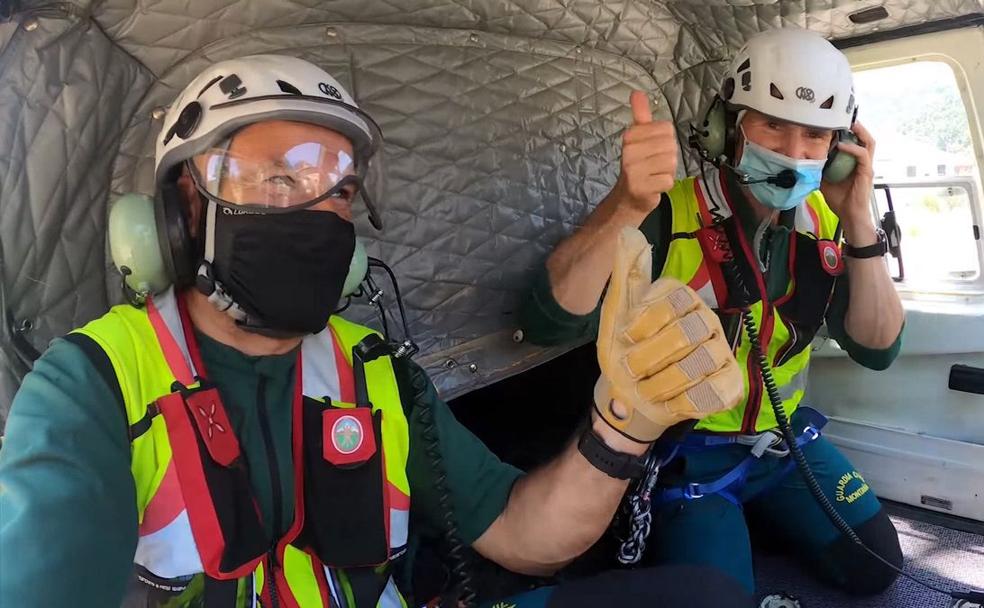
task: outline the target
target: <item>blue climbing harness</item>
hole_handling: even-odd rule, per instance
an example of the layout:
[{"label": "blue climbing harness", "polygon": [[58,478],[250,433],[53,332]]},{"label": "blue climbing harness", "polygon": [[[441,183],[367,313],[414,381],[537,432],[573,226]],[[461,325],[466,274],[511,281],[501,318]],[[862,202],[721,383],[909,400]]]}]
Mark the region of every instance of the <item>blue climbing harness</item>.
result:
[{"label": "blue climbing harness", "polygon": [[[731,470],[716,480],[703,483],[690,483],[682,487],[666,488],[659,492],[656,501],[663,504],[678,500],[693,500],[716,494],[740,507],[742,502],[737,498],[746,482],[749,472],[756,462],[766,455],[783,458],[790,454],[780,431],[774,429],[755,435],[736,435],[732,436],[693,433],[684,438],[678,446],[680,454],[693,453],[724,446],[737,444],[750,446],[750,454]],[[796,445],[802,447],[820,437],[821,431],[827,422],[827,418],[812,408],[804,406],[797,409],[797,421],[807,421],[802,431],[795,439]],[[796,465],[790,457],[784,466],[761,491],[765,491],[781,481]]]}]

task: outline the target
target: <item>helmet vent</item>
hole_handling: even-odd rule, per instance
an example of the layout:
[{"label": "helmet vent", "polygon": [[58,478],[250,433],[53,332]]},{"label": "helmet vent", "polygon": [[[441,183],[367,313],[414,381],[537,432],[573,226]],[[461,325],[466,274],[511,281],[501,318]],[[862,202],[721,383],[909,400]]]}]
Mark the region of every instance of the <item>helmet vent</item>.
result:
[{"label": "helmet vent", "polygon": [[742,90],[747,92],[751,90],[751,78],[752,74],[751,71],[745,71],[742,75],[741,82]]},{"label": "helmet vent", "polygon": [[770,83],[770,92],[771,96],[775,98],[780,100],[784,100],[784,97],[781,92],[778,88],[774,83]]},{"label": "helmet vent", "polygon": [[833,106],[834,100],[834,96],[830,96],[829,98],[822,103],[819,107],[822,109],[831,109]]},{"label": "helmet vent", "polygon": [[302,95],[301,91],[291,84],[282,80],[276,80],[277,83],[281,91],[288,94],[298,95]]},{"label": "helmet vent", "polygon": [[750,59],[751,58],[747,59],[738,67],[737,72],[739,73],[749,69],[750,67]]},{"label": "helmet vent", "polygon": [[209,88],[219,81],[223,79],[223,75],[219,75],[214,78],[210,81],[200,90],[196,99],[200,98]]}]

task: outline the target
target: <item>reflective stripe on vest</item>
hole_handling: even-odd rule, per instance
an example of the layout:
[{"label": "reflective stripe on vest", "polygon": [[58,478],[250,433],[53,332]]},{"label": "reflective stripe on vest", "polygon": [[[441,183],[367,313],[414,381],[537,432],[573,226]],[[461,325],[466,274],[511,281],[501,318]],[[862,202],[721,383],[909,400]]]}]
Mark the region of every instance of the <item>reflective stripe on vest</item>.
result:
[{"label": "reflective stripe on vest", "polygon": [[[124,399],[128,422],[132,426],[145,417],[148,405],[170,392],[174,380],[193,386],[195,371],[185,339],[176,298],[171,289],[150,301],[145,311],[126,305],[116,306],[108,313],[77,331],[92,338],[106,353],[114,367]],[[159,577],[169,579],[200,574],[203,570],[171,456],[171,447],[162,415],[154,417],[147,431],[131,441],[131,467],[136,487],[139,535],[134,561]],[[406,467],[409,448],[409,434],[390,357],[381,357],[364,365],[369,394],[374,410],[383,409],[382,436],[387,485],[384,498],[390,514],[386,522],[391,558],[406,550],[410,501]],[[333,402],[354,403],[351,367],[351,348],[373,331],[335,316],[324,331],[305,338],[302,345],[303,395],[332,398]],[[307,554],[290,546],[289,553],[295,553],[283,571],[299,607],[322,607],[322,577],[312,574],[312,560]]]},{"label": "reflective stripe on vest", "polygon": [[[689,285],[711,308],[718,309],[721,295],[716,290],[697,238],[685,238],[702,227],[730,217],[732,213],[727,203],[721,173],[715,169],[706,173],[706,178],[691,177],[678,181],[667,194],[671,205],[672,226],[671,232],[674,236],[669,245],[661,276],[672,276]],[[749,309],[764,342],[786,413],[790,416],[801,400],[805,389],[811,349],[807,348],[783,362],[781,350],[797,331],[770,312],[763,323],[762,302],[757,302]],[[742,432],[747,407],[758,408],[758,414],[752,428],[745,428],[746,432],[759,432],[776,427],[775,415],[764,389],[756,387],[759,397],[758,403],[747,403],[749,393],[750,349],[747,338],[744,334],[735,355],[744,372],[744,405],[706,418],[697,425],[697,429],[716,432]],[[798,232],[811,234],[821,239],[832,239],[839,220],[829,208],[819,191],[814,191],[797,209],[794,226]],[[790,290],[793,286],[794,277],[790,276]]]}]

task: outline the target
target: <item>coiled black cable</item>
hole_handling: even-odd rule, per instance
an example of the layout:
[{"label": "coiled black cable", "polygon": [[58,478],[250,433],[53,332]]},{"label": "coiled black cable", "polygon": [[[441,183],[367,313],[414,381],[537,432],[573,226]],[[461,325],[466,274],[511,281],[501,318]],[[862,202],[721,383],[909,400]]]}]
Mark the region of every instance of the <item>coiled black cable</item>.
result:
[{"label": "coiled black cable", "polygon": [[[773,376],[771,366],[761,346],[758,331],[749,309],[744,309],[741,313],[741,320],[750,343],[750,347],[761,372],[763,383],[765,387],[778,424],[791,455],[809,490],[830,520],[842,533],[873,557],[902,576],[922,586],[950,597],[980,603],[984,600],[984,593],[976,591],[949,591],[914,577],[869,548],[837,511],[823,491],[811,469],[802,450],[796,443],[796,437],[789,420],[782,406],[782,400]],[[734,278],[744,291],[743,279],[740,273],[734,272]]]},{"label": "coiled black cable", "polygon": [[[434,474],[433,486],[438,498],[438,506],[441,516],[443,542],[447,548],[447,559],[450,563],[452,578],[454,582],[449,599],[455,608],[473,608],[477,596],[473,586],[472,565],[463,543],[460,539],[450,491],[447,485],[447,476],[433,411],[427,400],[416,400],[424,443],[424,450]],[[386,272],[392,285],[403,329],[404,345],[412,345],[403,356],[412,357],[416,350],[409,331],[406,313],[398,283],[392,270],[381,260],[369,256],[369,268],[380,268]],[[369,290],[362,290],[364,295],[378,295],[373,304],[377,307],[387,341],[392,345],[396,344],[389,335],[388,312],[382,301],[382,292],[368,273],[364,281]],[[413,395],[419,394],[419,390],[412,390]],[[401,356],[397,351],[396,358]],[[404,366],[404,371],[410,371]]]},{"label": "coiled black cable", "polygon": [[447,475],[445,471],[436,425],[431,407],[425,403],[418,403],[420,420],[422,427],[425,451],[435,474],[433,483],[437,496],[443,523],[443,538],[448,550],[447,557],[451,564],[451,572],[456,583],[455,595],[456,607],[473,608],[477,595],[473,587],[472,565],[458,534],[458,527],[451,502],[451,496],[447,484]]}]

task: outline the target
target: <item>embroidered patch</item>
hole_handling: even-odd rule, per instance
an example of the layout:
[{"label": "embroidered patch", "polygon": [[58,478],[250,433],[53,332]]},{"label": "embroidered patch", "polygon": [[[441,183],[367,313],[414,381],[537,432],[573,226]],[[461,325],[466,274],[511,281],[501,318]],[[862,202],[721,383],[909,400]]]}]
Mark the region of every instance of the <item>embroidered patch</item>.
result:
[{"label": "embroidered patch", "polygon": [[822,240],[818,242],[818,247],[821,263],[825,271],[832,276],[837,276],[843,273],[844,265],[840,249],[834,241]]},{"label": "embroidered patch", "polygon": [[229,466],[239,457],[240,447],[236,438],[217,389],[213,387],[192,392],[186,397],[187,410],[194,420],[207,449],[212,458],[219,464],[223,466]]},{"label": "embroidered patch", "polygon": [[356,451],[362,446],[364,435],[364,431],[360,422],[355,418],[351,416],[344,416],[335,421],[332,431],[332,440],[335,448],[339,453],[347,455]]},{"label": "embroidered patch", "polygon": [[337,466],[358,464],[367,461],[375,454],[377,443],[371,410],[367,407],[327,409],[323,413],[322,439],[323,443],[323,456],[325,460]]}]

